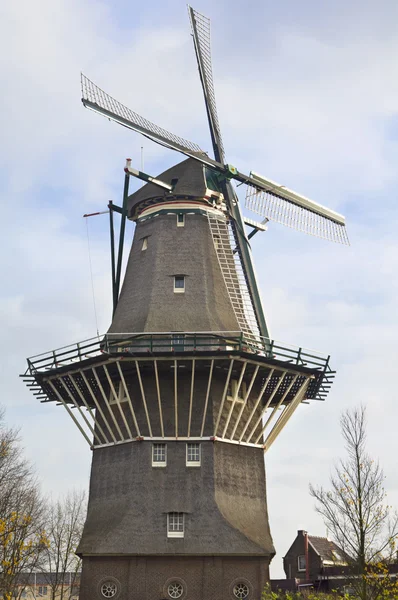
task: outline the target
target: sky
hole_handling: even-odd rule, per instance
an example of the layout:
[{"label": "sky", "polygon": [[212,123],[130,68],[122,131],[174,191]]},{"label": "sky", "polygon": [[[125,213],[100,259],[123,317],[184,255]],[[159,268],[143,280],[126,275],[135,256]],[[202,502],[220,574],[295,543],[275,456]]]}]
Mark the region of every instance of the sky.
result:
[{"label": "sky", "polygon": [[[369,1],[262,0],[203,2],[193,7],[211,18],[213,65],[218,111],[228,161],[245,173],[252,169],[346,215],[351,247],[342,247],[274,224],[253,239],[253,253],[269,329],[274,339],[329,354],[337,376],[327,401],[302,404],[266,456],[268,500],[271,528],[277,553],[271,568],[272,577],[283,577],[282,560],[299,528],[316,535],[327,535],[308,492],[309,483],[326,485],[335,461],[344,454],[338,423],[342,410],[364,404],[368,412],[368,450],[383,465],[389,503],[398,508],[396,361],[397,357],[398,183],[398,4],[393,0]],[[210,151],[210,142],[185,3],[181,0],[149,0],[145,3],[84,0],[41,0],[37,3],[6,0],[0,3],[0,132],[1,251],[0,255],[1,385],[0,401],[6,409],[7,424],[18,427],[27,454],[35,464],[44,492],[57,496],[72,488],[87,488],[92,453],[62,407],[38,404],[17,376],[25,370],[25,357],[85,339],[107,330],[111,316],[110,260],[107,216],[83,219],[82,214],[106,209],[107,201],[121,202],[124,160],[129,156],[138,167],[143,146],[145,171],[155,175],[184,158],[84,109],[80,101],[80,71],[139,114]],[[87,238],[88,225],[95,303],[94,311]],[[131,242],[133,230],[129,225],[126,246]]]}]

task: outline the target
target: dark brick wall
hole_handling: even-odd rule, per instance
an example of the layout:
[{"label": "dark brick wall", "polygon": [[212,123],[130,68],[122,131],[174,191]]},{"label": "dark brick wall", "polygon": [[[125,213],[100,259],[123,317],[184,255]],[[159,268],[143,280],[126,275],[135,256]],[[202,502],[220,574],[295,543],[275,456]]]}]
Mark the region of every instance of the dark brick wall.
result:
[{"label": "dark brick wall", "polygon": [[[199,214],[186,214],[184,227],[177,227],[175,214],[158,216],[137,224],[118,305],[109,331],[113,333],[179,331],[235,331],[239,329],[225,285],[218,261],[206,216]],[[178,274],[186,276],[186,293],[173,293],[173,276]],[[141,251],[143,237],[148,237],[148,250]]]},{"label": "dark brick wall", "polygon": [[[291,578],[306,579],[306,571],[298,571],[298,559],[299,555],[305,555],[305,548],[303,531],[299,531],[295,540],[283,559],[284,570],[287,578]],[[310,579],[317,579],[321,570],[322,565],[321,558],[314,550],[309,543],[308,551],[309,567],[309,575]]]},{"label": "dark brick wall", "polygon": [[[261,449],[210,442],[201,442],[202,458],[201,467],[186,467],[186,444],[182,442],[167,442],[168,454],[167,468],[151,467],[152,442],[143,441],[95,450],[93,457],[88,513],[82,539],[78,549],[80,554],[183,554],[187,555],[206,554],[272,555],[274,551],[268,525],[265,489],[265,479]],[[167,512],[185,512],[185,538],[168,538],[166,528]]]},{"label": "dark brick wall", "polygon": [[[240,554],[264,554],[270,556],[274,551],[268,523],[263,449],[226,443],[206,441],[201,442],[202,463],[200,468],[186,466],[186,443],[182,441],[167,441],[168,460],[166,468],[154,468],[151,464],[152,442],[148,440],[95,449],[93,455],[88,513],[87,520],[79,550],[82,554]],[[173,436],[175,432],[173,374],[169,367],[161,376],[163,415],[166,436]],[[179,378],[179,435],[187,435],[187,427],[191,376],[182,369]],[[191,435],[199,435],[203,412],[207,377],[195,377],[195,392],[192,418]],[[208,409],[209,414],[207,436],[212,434],[211,422],[216,419],[225,383],[225,375],[218,374],[220,370],[216,369]],[[186,535],[184,539],[167,539],[166,534],[166,514],[173,511],[186,513]],[[152,373],[142,375],[151,420],[158,412],[157,398]],[[141,427],[145,427],[145,412],[141,401],[136,401],[141,391],[128,380],[134,402],[137,418]],[[226,402],[221,423],[229,411],[232,402]],[[117,407],[113,407],[115,415],[123,430],[123,426]],[[132,427],[132,419],[127,412],[127,403],[122,403]],[[241,409],[238,403],[234,414]],[[248,409],[255,400],[251,399]]]},{"label": "dark brick wall", "polygon": [[233,586],[240,581],[246,582],[250,590],[249,600],[259,600],[264,585],[269,581],[269,560],[258,557],[192,557],[165,557],[161,557],[99,558],[92,557],[84,559],[80,596],[80,600],[98,600],[103,599],[100,593],[101,582],[109,578],[117,583],[119,590],[118,600],[161,600],[167,597],[167,585],[172,580],[180,581],[185,589],[183,600],[233,600]]}]

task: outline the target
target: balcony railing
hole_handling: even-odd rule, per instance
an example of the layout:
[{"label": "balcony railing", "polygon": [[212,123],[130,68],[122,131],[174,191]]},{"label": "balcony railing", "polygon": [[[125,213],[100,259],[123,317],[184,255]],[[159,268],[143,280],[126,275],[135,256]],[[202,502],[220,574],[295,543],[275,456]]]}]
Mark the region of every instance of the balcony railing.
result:
[{"label": "balcony railing", "polygon": [[241,332],[231,332],[199,332],[115,333],[93,338],[28,358],[28,366],[27,373],[32,375],[36,373],[55,369],[102,355],[131,354],[131,355],[177,353],[227,352],[250,353],[254,355],[298,365],[325,372],[330,372],[329,361],[329,356],[323,356],[313,351],[298,347],[277,342],[268,338],[250,339]]}]

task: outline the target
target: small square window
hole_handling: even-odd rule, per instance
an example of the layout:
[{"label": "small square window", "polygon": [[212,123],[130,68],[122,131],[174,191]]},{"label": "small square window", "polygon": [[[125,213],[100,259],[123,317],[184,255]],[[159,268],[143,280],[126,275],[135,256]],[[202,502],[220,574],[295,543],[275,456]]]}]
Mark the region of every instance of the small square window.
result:
[{"label": "small square window", "polygon": [[301,555],[299,556],[298,557],[298,571],[305,571],[306,569],[306,559],[305,555]]},{"label": "small square window", "polygon": [[201,460],[200,443],[187,443],[186,450],[186,466],[201,466]]},{"label": "small square window", "polygon": [[167,449],[165,443],[155,443],[152,447],[152,467],[165,467],[167,464]]},{"label": "small square window", "polygon": [[174,278],[174,292],[177,293],[184,293],[185,291],[185,276],[181,276],[177,275]]},{"label": "small square window", "polygon": [[184,537],[184,513],[171,512],[173,513],[168,513],[167,518],[167,536],[169,537],[180,538]]},{"label": "small square window", "polygon": [[148,245],[148,237],[144,237],[143,239],[142,237],[142,244],[141,251],[145,251],[147,249]]},{"label": "small square window", "polygon": [[178,213],[177,216],[177,226],[180,227],[184,227],[185,225],[185,215],[182,213]]}]

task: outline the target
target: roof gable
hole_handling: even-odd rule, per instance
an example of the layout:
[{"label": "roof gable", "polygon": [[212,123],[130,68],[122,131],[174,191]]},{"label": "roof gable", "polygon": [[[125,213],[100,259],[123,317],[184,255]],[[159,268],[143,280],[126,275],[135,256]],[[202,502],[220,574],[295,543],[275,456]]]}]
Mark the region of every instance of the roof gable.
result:
[{"label": "roof gable", "polygon": [[309,543],[317,554],[325,561],[328,561],[336,563],[346,562],[345,556],[343,550],[337,546],[334,542],[324,537],[312,536],[308,535],[308,539]]}]

